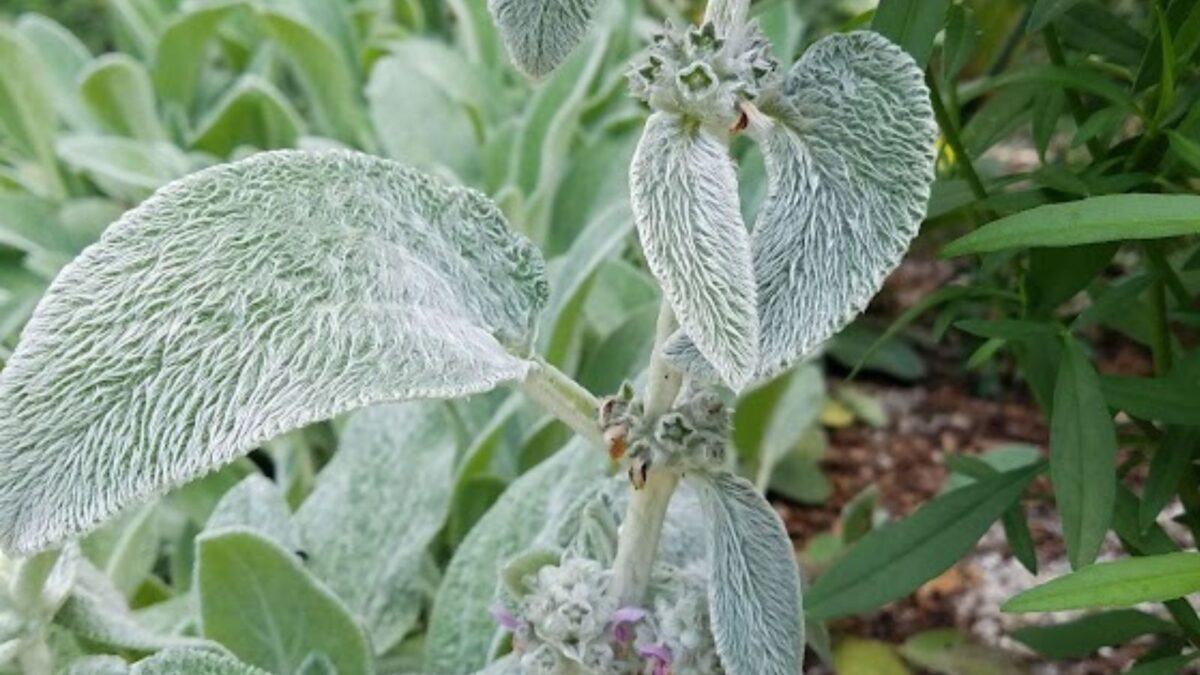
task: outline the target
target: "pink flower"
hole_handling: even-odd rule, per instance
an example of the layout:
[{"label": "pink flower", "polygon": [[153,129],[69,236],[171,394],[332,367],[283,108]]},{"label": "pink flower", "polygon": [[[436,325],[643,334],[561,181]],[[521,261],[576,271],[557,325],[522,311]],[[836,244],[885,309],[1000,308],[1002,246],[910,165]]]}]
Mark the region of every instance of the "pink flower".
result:
[{"label": "pink flower", "polygon": [[614,612],[611,618],[611,623],[614,639],[619,642],[624,643],[629,641],[633,636],[630,626],[644,619],[646,615],[645,610],[634,607],[625,607]]},{"label": "pink flower", "polygon": [[651,644],[641,646],[638,651],[640,655],[648,658],[652,667],[652,675],[670,675],[670,667],[672,659],[672,652],[665,644]]}]

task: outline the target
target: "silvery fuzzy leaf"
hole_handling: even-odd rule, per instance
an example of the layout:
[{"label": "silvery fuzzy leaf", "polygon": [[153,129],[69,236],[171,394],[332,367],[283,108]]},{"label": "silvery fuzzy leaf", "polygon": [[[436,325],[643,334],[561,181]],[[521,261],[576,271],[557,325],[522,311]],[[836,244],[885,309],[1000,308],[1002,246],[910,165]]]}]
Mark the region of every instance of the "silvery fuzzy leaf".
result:
[{"label": "silvery fuzzy leaf", "polygon": [[749,236],[741,217],[736,173],[725,142],[706,129],[679,116],[656,111],[649,119],[631,165],[631,196],[634,214],[647,263],[661,284],[683,330],[724,381],[738,390],[753,376],[758,360],[759,331]]},{"label": "silvery fuzzy leaf", "polygon": [[377,655],[388,651],[402,640],[419,619],[427,594],[422,570],[425,552],[444,524],[449,508],[457,445],[452,425],[441,402],[421,402],[376,406],[353,413],[341,434],[338,453],[319,475],[315,488],[296,514],[310,570],[321,579],[358,615],[368,630]]},{"label": "silvery fuzzy leaf", "polygon": [[699,492],[707,521],[710,574],[709,597],[712,628],[718,653],[728,675],[794,675],[802,670],[804,641],[799,573],[791,543],[778,516],[747,480],[728,474],[699,476],[694,483]]},{"label": "silvery fuzzy leaf", "polygon": [[597,0],[488,0],[488,7],[513,61],[524,72],[534,77],[546,76],[559,65],[584,37],[591,23]]},{"label": "silvery fuzzy leaf", "polygon": [[297,550],[301,547],[300,538],[285,496],[279,486],[265,476],[256,473],[248,476],[223,495],[205,524],[205,531],[212,532],[232,528],[246,528],[254,530],[290,550]]},{"label": "silvery fuzzy leaf", "polygon": [[761,331],[759,377],[768,377],[803,359],[863,310],[914,239],[924,215],[934,174],[936,125],[922,71],[902,49],[872,31],[829,36],[809,49],[788,75],[777,106],[762,105],[778,118],[761,136],[769,179],[769,194],[757,218],[752,239]]},{"label": "silvery fuzzy leaf", "polygon": [[270,675],[265,671],[244,663],[226,654],[187,648],[179,648],[162,651],[137,663],[132,667],[131,675],[177,675],[184,673],[191,675]]},{"label": "silvery fuzzy leaf", "polygon": [[449,187],[391,161],[353,153],[279,151],[206,170],[169,185],[121,219],[59,275],[40,304],[0,378],[0,542],[11,552],[27,553],[86,530],[124,506],[206,473],[282,432],[373,402],[457,396],[484,391],[527,374],[530,362],[510,355],[504,345],[524,350],[547,294],[540,254],[527,240],[511,232],[498,208],[477,192]]},{"label": "silvery fuzzy leaf", "polygon": [[496,598],[500,569],[508,559],[542,540],[550,540],[559,530],[558,516],[566,511],[575,498],[595,482],[604,480],[608,462],[606,455],[578,436],[556,454],[514,481],[472,529],[459,547],[446,570],[430,619],[426,645],[426,671],[433,673],[467,673],[483,668],[499,629],[488,611]]},{"label": "silvery fuzzy leaf", "polygon": [[[775,118],[762,127],[750,126],[762,145],[770,186],[751,236],[760,333],[755,379],[767,379],[807,357],[863,310],[908,248],[924,216],[934,172],[936,126],[922,72],[905,52],[875,32],[856,32],[828,37],[811,47],[789,73],[780,94],[765,96],[760,105]],[[719,374],[687,335],[676,335],[666,350],[672,361],[700,380],[717,380]]]}]

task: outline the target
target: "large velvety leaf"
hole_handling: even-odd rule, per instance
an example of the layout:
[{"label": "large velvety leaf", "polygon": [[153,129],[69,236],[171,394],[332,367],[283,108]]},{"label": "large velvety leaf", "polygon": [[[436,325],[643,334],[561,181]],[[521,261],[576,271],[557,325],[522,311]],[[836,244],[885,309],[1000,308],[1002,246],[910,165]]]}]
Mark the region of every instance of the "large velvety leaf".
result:
[{"label": "large velvety leaf", "polygon": [[206,522],[204,529],[207,534],[227,529],[249,529],[290,550],[300,550],[301,544],[298,529],[284,494],[278,485],[261,474],[252,473],[223,495]]},{"label": "large velvety leaf", "polygon": [[479,193],[441,184],[393,162],[358,154],[280,151],[203,171],[168,186],[117,222],[55,279],[0,378],[0,543],[11,551],[28,552],[83,531],[126,505],[203,474],[283,432],[371,402],[448,397],[484,391],[527,374],[528,362],[510,355],[504,345],[523,350],[547,293],[540,255],[528,241],[512,233],[497,208]]},{"label": "large velvety leaf", "polygon": [[70,167],[89,176],[107,195],[132,202],[141,201],[165,184],[189,173],[191,160],[174,144],[164,141],[147,141],[116,136],[100,136],[82,135],[62,138],[57,145],[59,157]]},{"label": "large velvety leaf", "polygon": [[1044,467],[1038,464],[984,478],[936,498],[905,519],[872,531],[864,537],[828,571],[821,575],[808,593],[808,617],[824,619],[867,611],[909,593],[947,569],[963,556],[987,530],[1018,498],[1027,485]]},{"label": "large velvety leaf", "polygon": [[544,76],[558,66],[582,39],[588,30],[597,0],[489,0],[488,5],[503,39],[515,64],[526,73],[535,77]]},{"label": "large velvety leaf", "polygon": [[1200,591],[1200,553],[1173,553],[1126,559],[1092,565],[1028,590],[1009,600],[1001,609],[1006,612],[1036,612],[1099,608],[1113,608],[1128,607],[1147,602],[1155,602],[1181,598]]},{"label": "large velvety leaf", "polygon": [[243,661],[276,673],[292,673],[314,649],[324,652],[340,672],[370,674],[374,670],[369,645],[360,627],[340,600],[309,573],[295,555],[249,530],[226,530],[202,536],[198,541],[197,583],[203,635],[222,644]]},{"label": "large velvety leaf", "polygon": [[729,675],[793,675],[801,670],[805,643],[798,567],[790,541],[778,516],[747,480],[731,475],[717,475],[696,480],[707,523],[710,573],[709,598],[713,633],[723,666]]},{"label": "large velvety leaf", "polygon": [[783,97],[767,108],[778,117],[762,137],[769,179],[769,194],[756,220],[752,241],[761,333],[759,376],[769,376],[805,357],[862,311],[907,249],[923,218],[933,176],[935,124],[923,74],[908,55],[876,33],[857,32],[825,38],[807,51],[788,76]]},{"label": "large velvety leaf", "polygon": [[158,91],[164,100],[181,106],[185,111],[190,108],[195,97],[200,75],[208,53],[206,47],[215,36],[221,24],[241,2],[241,0],[216,0],[173,18],[166,27],[156,46],[153,64],[153,78]]},{"label": "large velvety leaf", "polygon": [[556,454],[514,482],[475,526],[457,550],[445,573],[430,620],[426,644],[426,671],[433,673],[470,673],[485,666],[492,643],[501,631],[488,611],[495,600],[500,569],[511,557],[533,546],[540,536],[557,529],[556,519],[589,485],[604,479],[608,458],[582,438],[577,438]]},{"label": "large velvety leaf", "polygon": [[427,591],[422,568],[427,547],[444,524],[449,507],[457,441],[441,402],[415,402],[406,404],[377,406],[354,413],[341,435],[338,454],[320,474],[314,490],[296,514],[311,568],[363,621],[380,655],[398,644],[419,618]]},{"label": "large velvety leaf", "polygon": [[1060,365],[1055,387],[1050,429],[1051,475],[1069,558],[1074,569],[1091,563],[1098,553],[1111,522],[1116,496],[1115,480],[1117,443],[1111,416],[1102,393],[1098,377],[1078,341],[1069,338]]},{"label": "large velvety leaf", "polygon": [[30,13],[21,16],[15,26],[35,49],[45,64],[48,77],[48,89],[55,106],[63,119],[70,127],[89,129],[95,124],[82,105],[77,86],[78,78],[92,57],[86,46],[64,26],[43,15]]},{"label": "large velvety leaf", "polygon": [[741,217],[736,173],[725,142],[704,128],[677,115],[658,112],[649,117],[630,170],[631,197],[634,215],[647,263],[660,282],[684,332],[724,382],[734,389],[741,389],[752,377],[758,361],[758,326],[749,236]]}]

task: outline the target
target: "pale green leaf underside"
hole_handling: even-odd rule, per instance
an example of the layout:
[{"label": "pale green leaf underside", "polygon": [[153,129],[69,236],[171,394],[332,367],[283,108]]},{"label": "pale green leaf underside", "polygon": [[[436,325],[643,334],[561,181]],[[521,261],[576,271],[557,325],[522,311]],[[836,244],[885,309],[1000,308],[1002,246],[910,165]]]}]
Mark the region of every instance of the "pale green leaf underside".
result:
[{"label": "pale green leaf underside", "polygon": [[712,629],[722,663],[728,675],[794,675],[802,670],[804,638],[798,569],[790,541],[779,518],[748,481],[732,475],[717,475],[696,480],[708,524],[711,579],[709,593]]},{"label": "pale green leaf underside", "polygon": [[426,550],[443,525],[449,508],[457,445],[453,430],[441,402],[413,402],[404,404],[376,406],[353,413],[341,436],[338,453],[320,474],[314,492],[307,498],[296,515],[311,570],[334,591],[365,623],[377,653],[384,653],[399,643],[418,620],[428,591],[422,569]]},{"label": "pale green leaf underside", "polygon": [[[760,331],[755,377],[766,380],[808,356],[862,312],[914,239],[925,213],[934,167],[936,126],[922,72],[900,48],[874,32],[857,32],[827,37],[810,48],[787,76],[780,94],[760,102],[774,118],[768,126],[757,131],[766,162],[769,192],[758,214],[751,239]],[[695,347],[684,343],[672,346],[673,359],[699,377],[712,378],[711,368],[700,359]]]},{"label": "pale green leaf underside", "polygon": [[141,63],[124,54],[115,53],[102,56],[91,63],[80,76],[80,88],[81,96],[91,112],[109,132],[121,136],[150,141],[166,141],[167,135],[156,112],[154,93],[149,74]]},{"label": "pale green leaf underside", "polygon": [[725,143],[703,128],[676,115],[659,112],[649,118],[630,170],[631,199],[636,223],[648,265],[661,284],[683,330],[721,378],[737,390],[749,381],[757,364],[759,329],[755,305],[755,287],[751,263],[750,237],[741,218],[736,172]]},{"label": "pale green leaf underside", "polygon": [[35,312],[0,381],[0,545],[21,554],[84,531],[126,505],[208,472],[280,433],[374,402],[460,396],[525,376],[529,362],[512,356],[503,345],[525,347],[547,293],[540,255],[528,241],[512,233],[497,208],[478,192],[448,187],[393,162],[358,154],[280,151],[205,170],[170,185],[126,215],[59,275]]},{"label": "pale green leaf underside", "polygon": [[293,673],[313,651],[322,651],[340,672],[370,675],[374,670],[369,644],[360,627],[340,600],[308,572],[296,556],[263,537],[248,530],[227,530],[202,536],[198,541],[197,583],[203,634],[225,646],[241,660],[275,673]]},{"label": "pale green leaf underside", "polygon": [[582,438],[577,438],[555,454],[514,482],[473,528],[456,552],[446,571],[431,615],[426,644],[426,671],[433,673],[469,673],[483,667],[499,629],[488,610],[495,601],[500,569],[510,558],[532,546],[543,533],[557,531],[555,516],[563,512],[590,484],[603,479],[608,459]]},{"label": "pale green leaf underside", "polygon": [[489,0],[488,5],[501,36],[515,64],[523,71],[535,77],[545,76],[559,65],[583,38],[589,28],[596,5],[596,0]]},{"label": "pale green leaf underside", "polygon": [[131,675],[178,675],[183,672],[192,675],[268,675],[267,671],[245,664],[230,656],[213,652],[194,649],[173,649],[161,652],[139,662],[132,667]]}]

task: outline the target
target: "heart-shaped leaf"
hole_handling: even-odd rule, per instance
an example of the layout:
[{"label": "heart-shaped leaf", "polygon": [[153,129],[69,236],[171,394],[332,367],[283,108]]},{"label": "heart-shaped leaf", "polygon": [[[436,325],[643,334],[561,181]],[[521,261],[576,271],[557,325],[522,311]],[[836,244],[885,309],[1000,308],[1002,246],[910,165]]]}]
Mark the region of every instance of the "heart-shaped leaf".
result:
[{"label": "heart-shaped leaf", "polygon": [[762,138],[769,179],[769,194],[757,218],[752,240],[762,339],[760,377],[781,371],[810,353],[862,311],[905,252],[923,219],[933,177],[936,126],[921,69],[898,47],[874,32],[856,32],[827,37],[809,49],[788,75],[782,97],[764,107],[777,117]]},{"label": "heart-shaped leaf", "polygon": [[758,360],[759,328],[755,305],[755,287],[751,262],[750,237],[741,218],[736,172],[725,142],[702,126],[678,115],[658,112],[649,118],[631,166],[631,198],[637,227],[649,267],[660,282],[686,336],[726,384],[738,390],[753,376]]},{"label": "heart-shaped leaf", "polygon": [[414,398],[452,397],[484,391],[526,374],[530,364],[505,348],[524,350],[547,292],[541,256],[528,241],[511,232],[499,210],[479,193],[442,184],[393,162],[347,152],[315,153],[281,151],[206,170],[169,185],[120,220],[59,275],[40,304],[0,379],[0,544],[12,552],[28,553],[86,530],[124,506],[206,473],[281,433],[365,404]]}]

